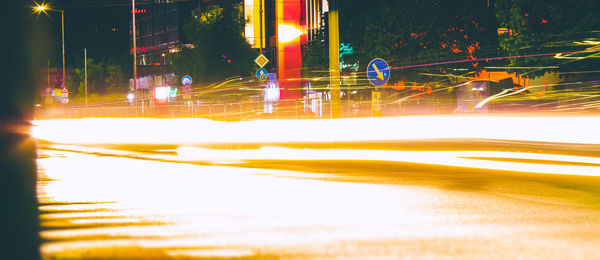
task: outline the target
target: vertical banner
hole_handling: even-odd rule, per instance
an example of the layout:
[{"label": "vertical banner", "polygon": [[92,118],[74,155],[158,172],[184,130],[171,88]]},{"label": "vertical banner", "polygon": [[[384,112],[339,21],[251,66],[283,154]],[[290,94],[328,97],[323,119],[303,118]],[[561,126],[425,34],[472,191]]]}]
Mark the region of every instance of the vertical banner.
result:
[{"label": "vertical banner", "polygon": [[301,37],[303,34],[301,22],[305,9],[303,3],[306,0],[277,0],[276,4],[277,12],[277,52],[278,74],[281,92],[280,99],[296,99],[301,98],[301,69],[302,65],[301,42]]}]

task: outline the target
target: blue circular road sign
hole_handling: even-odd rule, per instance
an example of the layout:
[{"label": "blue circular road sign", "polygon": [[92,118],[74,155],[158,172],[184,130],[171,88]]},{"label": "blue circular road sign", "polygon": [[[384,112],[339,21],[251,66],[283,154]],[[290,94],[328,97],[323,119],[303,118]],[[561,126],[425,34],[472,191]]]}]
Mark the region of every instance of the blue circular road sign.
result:
[{"label": "blue circular road sign", "polygon": [[192,77],[188,75],[187,75],[183,77],[182,78],[182,85],[191,85],[192,83]]},{"label": "blue circular road sign", "polygon": [[390,68],[386,61],[380,58],[376,58],[370,62],[367,68],[367,76],[370,82],[375,86],[381,86],[387,83],[389,79],[390,75]]},{"label": "blue circular road sign", "polygon": [[266,69],[262,68],[261,68],[256,71],[256,77],[261,80],[264,81],[268,78],[268,73]]}]

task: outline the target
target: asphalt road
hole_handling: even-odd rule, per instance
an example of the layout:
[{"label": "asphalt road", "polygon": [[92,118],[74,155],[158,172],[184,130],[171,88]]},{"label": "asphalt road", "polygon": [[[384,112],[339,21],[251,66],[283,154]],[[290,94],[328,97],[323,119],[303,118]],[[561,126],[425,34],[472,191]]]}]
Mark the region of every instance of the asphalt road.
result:
[{"label": "asphalt road", "polygon": [[126,259],[248,259],[309,258],[392,259],[396,258],[459,259],[600,259],[600,145],[595,145],[473,139],[445,139],[384,142],[326,142],[307,144],[221,144],[201,146],[155,145],[68,145],[39,142],[39,195],[43,242],[42,253],[45,258]]}]

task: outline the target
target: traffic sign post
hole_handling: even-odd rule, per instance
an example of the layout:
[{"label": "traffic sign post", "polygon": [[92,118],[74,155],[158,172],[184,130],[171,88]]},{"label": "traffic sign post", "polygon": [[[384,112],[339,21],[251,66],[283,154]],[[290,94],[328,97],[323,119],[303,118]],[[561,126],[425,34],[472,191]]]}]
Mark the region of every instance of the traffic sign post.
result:
[{"label": "traffic sign post", "polygon": [[257,79],[261,80],[262,81],[266,81],[268,77],[268,71],[266,70],[267,69],[261,68],[256,71],[256,75]]},{"label": "traffic sign post", "polygon": [[266,56],[261,53],[258,57],[254,60],[257,65],[261,68],[262,68],[268,64],[269,60]]},{"label": "traffic sign post", "polygon": [[192,77],[188,75],[184,76],[182,78],[182,85],[191,85],[192,83]]},{"label": "traffic sign post", "polygon": [[389,79],[390,75],[390,70],[389,66],[385,60],[377,58],[370,62],[367,68],[367,76],[369,80],[373,85],[377,87],[385,85]]},{"label": "traffic sign post", "polygon": [[66,87],[67,86],[63,86],[61,93],[61,96],[64,98],[68,98],[69,91],[68,90]]},{"label": "traffic sign post", "polygon": [[184,95],[183,94],[183,99],[185,100],[189,100],[191,99],[191,95],[190,95],[192,91],[192,89],[190,85],[185,85],[182,87],[182,91]]},{"label": "traffic sign post", "polygon": [[382,92],[377,91],[373,91],[372,94],[372,116],[381,116],[382,112],[381,93]]},{"label": "traffic sign post", "polygon": [[390,75],[390,68],[386,61],[380,58],[372,59],[367,68],[367,76],[372,85],[376,87],[375,91],[372,92],[372,116],[381,116],[382,110],[381,92],[376,90],[377,88],[386,84],[389,79]]},{"label": "traffic sign post", "polygon": [[185,95],[187,95],[191,94],[192,90],[192,89],[190,85],[184,85],[182,89],[182,90]]}]

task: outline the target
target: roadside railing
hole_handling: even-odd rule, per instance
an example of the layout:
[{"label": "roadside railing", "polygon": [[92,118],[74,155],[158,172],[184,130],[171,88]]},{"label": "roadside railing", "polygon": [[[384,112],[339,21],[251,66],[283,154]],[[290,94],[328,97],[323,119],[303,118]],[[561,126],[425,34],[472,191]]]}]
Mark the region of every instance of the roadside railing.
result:
[{"label": "roadside railing", "polygon": [[[35,115],[35,120],[54,119],[69,119],[94,117],[129,118],[139,117],[160,118],[201,118],[224,121],[242,121],[264,119],[308,119],[331,118],[332,110],[331,103],[318,100],[283,100],[272,102],[263,101],[256,102],[212,103],[193,103],[174,105],[157,106],[151,105],[124,106],[88,107],[60,107],[36,108]],[[398,103],[381,104],[381,113],[374,112],[371,100],[361,101],[342,100],[340,104],[340,117],[346,118],[357,117],[368,117],[376,115],[388,116],[415,113],[410,105]],[[432,107],[428,108],[421,105],[418,111],[444,113],[452,113],[451,108]]]}]

